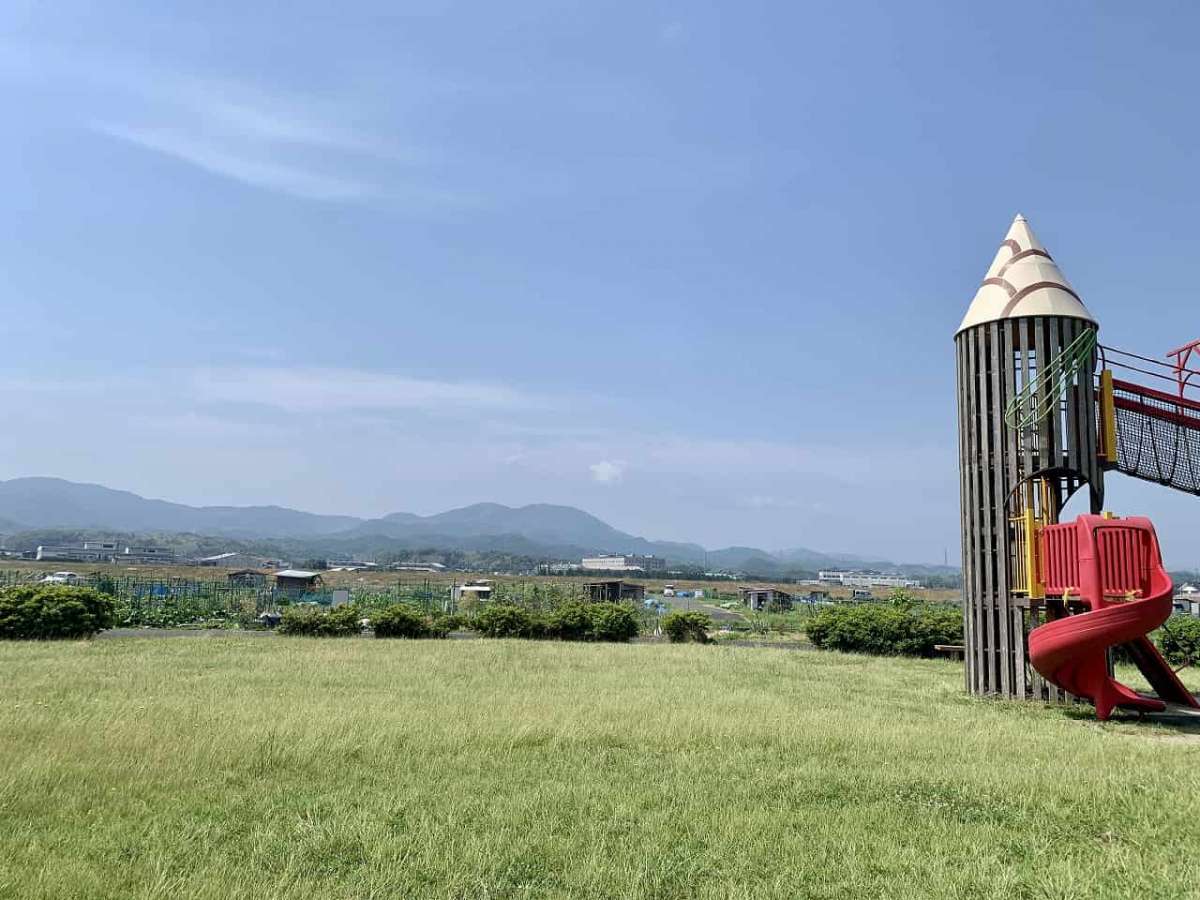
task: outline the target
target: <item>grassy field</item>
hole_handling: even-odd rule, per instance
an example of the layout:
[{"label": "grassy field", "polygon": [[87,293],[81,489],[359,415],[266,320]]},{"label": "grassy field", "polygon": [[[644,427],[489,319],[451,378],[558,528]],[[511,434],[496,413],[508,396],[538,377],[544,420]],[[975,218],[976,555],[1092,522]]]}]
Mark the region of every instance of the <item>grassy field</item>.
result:
[{"label": "grassy field", "polygon": [[220,638],[0,645],[0,898],[768,897],[1195,898],[1200,882],[1200,736],[1128,721],[1099,725],[1085,712],[971,699],[961,692],[961,668],[949,662],[877,659],[800,651],[684,646]]}]

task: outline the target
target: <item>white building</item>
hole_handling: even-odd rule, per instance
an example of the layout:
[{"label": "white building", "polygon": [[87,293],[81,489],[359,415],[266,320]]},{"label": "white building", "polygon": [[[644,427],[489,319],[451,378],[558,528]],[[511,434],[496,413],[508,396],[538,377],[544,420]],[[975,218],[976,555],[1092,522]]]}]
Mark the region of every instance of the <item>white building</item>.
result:
[{"label": "white building", "polygon": [[99,542],[89,541],[79,545],[38,545],[35,559],[42,561],[107,562],[119,552],[117,542]]},{"label": "white building", "polygon": [[830,570],[832,571],[820,571],[818,577],[821,582],[849,587],[918,588],[922,586],[919,580],[907,578],[902,576],[856,571]]},{"label": "white building", "polygon": [[603,571],[637,571],[649,574],[660,573],[665,573],[666,569],[665,559],[656,556],[630,555],[613,555],[581,559],[581,565],[584,570]]}]

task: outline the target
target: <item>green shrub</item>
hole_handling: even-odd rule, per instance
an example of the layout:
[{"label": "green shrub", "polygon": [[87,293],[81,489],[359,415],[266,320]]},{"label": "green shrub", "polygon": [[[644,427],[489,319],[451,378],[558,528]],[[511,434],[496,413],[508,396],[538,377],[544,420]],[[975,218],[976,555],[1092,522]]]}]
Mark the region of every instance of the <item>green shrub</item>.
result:
[{"label": "green shrub", "polygon": [[113,625],[115,605],[111,596],[99,592],[92,588],[67,585],[16,585],[0,590],[0,639],[55,639],[88,637]]},{"label": "green shrub", "polygon": [[565,602],[549,614],[547,624],[547,635],[570,641],[582,641],[591,639],[593,635],[593,620],[587,605],[577,602]]},{"label": "green shrub", "polygon": [[954,607],[918,604],[902,606],[871,604],[855,604],[823,609],[812,617],[806,629],[809,638],[818,648],[881,655],[933,656],[935,645],[962,643],[962,624],[961,611]]},{"label": "green shrub", "polygon": [[373,612],[369,616],[370,625],[376,638],[424,638],[434,636],[430,620],[419,612],[406,604],[398,603]]},{"label": "green shrub", "polygon": [[447,635],[450,632],[463,630],[469,628],[469,623],[466,617],[462,615],[453,613],[439,613],[432,616],[432,626],[436,629],[444,631]]},{"label": "green shrub", "polygon": [[639,628],[637,617],[634,611],[630,606],[618,603],[596,603],[590,605],[587,610],[591,624],[591,637],[597,641],[620,642],[629,641],[638,634]]},{"label": "green shrub", "polygon": [[1156,632],[1155,637],[1164,656],[1170,663],[1177,666],[1186,664],[1193,661],[1200,662],[1200,619],[1185,615],[1174,615]]},{"label": "green shrub", "polygon": [[669,641],[675,643],[691,642],[704,643],[710,643],[708,632],[713,626],[711,618],[706,614],[698,612],[681,612],[677,611],[668,614],[662,618],[661,626]]},{"label": "green shrub", "polygon": [[355,605],[345,605],[326,610],[316,606],[305,606],[286,607],[276,631],[280,634],[291,636],[334,637],[344,637],[358,635],[361,631],[361,613]]},{"label": "green shrub", "polygon": [[474,617],[474,629],[486,637],[499,638],[524,638],[543,637],[546,632],[546,625],[526,609],[506,603],[494,603],[487,606]]}]

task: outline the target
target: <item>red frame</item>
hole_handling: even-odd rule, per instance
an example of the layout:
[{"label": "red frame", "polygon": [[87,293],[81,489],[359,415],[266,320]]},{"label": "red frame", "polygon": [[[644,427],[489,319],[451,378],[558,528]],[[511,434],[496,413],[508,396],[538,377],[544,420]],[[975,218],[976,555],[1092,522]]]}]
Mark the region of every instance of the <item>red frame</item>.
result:
[{"label": "red frame", "polygon": [[[1200,430],[1200,402],[1181,396],[1177,396],[1134,383],[1113,379],[1114,406],[1120,409],[1140,413],[1149,417],[1169,421],[1175,424]],[[1151,398],[1175,406],[1179,411],[1165,410],[1130,399],[1116,396],[1116,391],[1122,391]],[[1196,415],[1189,415],[1183,411],[1185,409]]]}]

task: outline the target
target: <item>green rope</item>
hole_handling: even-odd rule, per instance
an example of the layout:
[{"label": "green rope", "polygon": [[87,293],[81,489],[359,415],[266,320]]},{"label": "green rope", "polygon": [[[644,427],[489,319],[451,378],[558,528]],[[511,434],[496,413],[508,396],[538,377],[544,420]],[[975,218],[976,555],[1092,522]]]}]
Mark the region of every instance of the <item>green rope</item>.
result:
[{"label": "green rope", "polygon": [[1065,391],[1077,374],[1091,368],[1096,345],[1096,330],[1087,328],[1030,381],[1021,390],[1008,404],[1005,411],[1005,421],[1010,427],[1020,430],[1045,417],[1056,407]]}]

